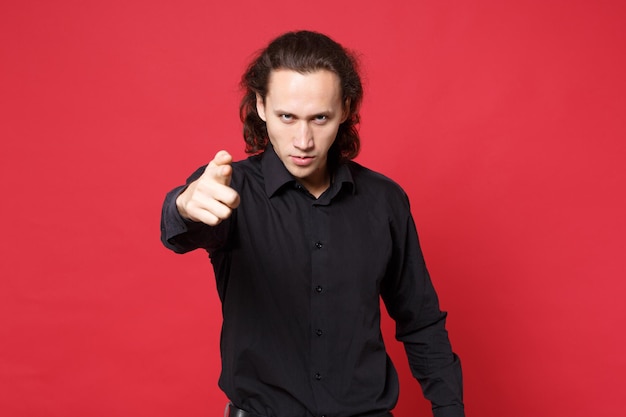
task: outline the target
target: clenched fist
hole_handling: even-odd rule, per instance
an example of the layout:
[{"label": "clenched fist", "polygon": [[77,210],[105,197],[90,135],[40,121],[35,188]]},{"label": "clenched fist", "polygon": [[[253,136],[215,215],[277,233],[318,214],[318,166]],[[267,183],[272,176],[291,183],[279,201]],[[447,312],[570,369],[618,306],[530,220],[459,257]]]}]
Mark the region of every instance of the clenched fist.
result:
[{"label": "clenched fist", "polygon": [[230,187],[232,172],[232,156],[224,150],[217,152],[213,160],[209,163],[201,177],[189,184],[185,191],[178,196],[175,203],[181,216],[191,221],[200,222],[213,226],[230,217],[233,209],[237,208],[240,202],[239,194]]}]

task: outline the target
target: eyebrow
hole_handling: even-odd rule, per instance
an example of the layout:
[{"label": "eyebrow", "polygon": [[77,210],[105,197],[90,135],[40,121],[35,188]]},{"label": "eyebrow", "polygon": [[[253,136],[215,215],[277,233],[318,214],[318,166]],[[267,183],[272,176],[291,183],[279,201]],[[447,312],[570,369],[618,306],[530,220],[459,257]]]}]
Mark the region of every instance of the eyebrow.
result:
[{"label": "eyebrow", "polygon": [[[314,113],[310,115],[305,116],[305,118],[312,118],[320,116],[324,116],[329,117],[335,114],[332,110],[324,110],[326,111],[322,111]],[[273,114],[279,115],[283,115],[283,114],[297,117],[302,118],[302,117],[297,115],[292,112],[284,110],[279,109],[275,109]]]}]

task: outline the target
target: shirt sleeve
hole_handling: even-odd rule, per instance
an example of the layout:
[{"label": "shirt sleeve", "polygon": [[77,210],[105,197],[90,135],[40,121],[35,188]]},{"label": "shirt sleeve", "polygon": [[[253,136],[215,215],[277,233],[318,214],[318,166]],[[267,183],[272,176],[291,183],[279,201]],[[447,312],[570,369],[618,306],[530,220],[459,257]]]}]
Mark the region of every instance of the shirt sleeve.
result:
[{"label": "shirt sleeve", "polygon": [[420,384],[425,397],[431,402],[434,417],[464,417],[462,372],[459,358],[452,350],[445,324],[447,314],[440,310],[437,296],[425,264],[413,219],[409,211],[392,225],[394,235],[394,253],[389,272],[381,289],[381,294],[390,315],[396,322],[396,338],[404,344],[411,371]]},{"label": "shirt sleeve", "polygon": [[201,175],[205,167],[201,167],[193,174],[188,178],[186,184],[175,188],[167,193],[162,207],[161,222],[161,240],[165,247],[177,253],[185,253],[200,248],[210,251],[225,245],[228,235],[232,217],[213,227],[205,224],[186,220],[179,213],[176,204],[177,197],[185,190],[187,186]]}]

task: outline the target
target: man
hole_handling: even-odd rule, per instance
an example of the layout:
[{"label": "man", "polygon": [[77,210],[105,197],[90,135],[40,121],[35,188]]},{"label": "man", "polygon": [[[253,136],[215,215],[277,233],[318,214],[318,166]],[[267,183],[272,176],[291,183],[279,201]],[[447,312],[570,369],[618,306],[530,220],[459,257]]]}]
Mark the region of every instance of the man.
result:
[{"label": "man", "polygon": [[398,400],[399,380],[387,354],[380,331],[380,296],[397,325],[396,336],[405,346],[412,372],[419,381],[436,417],[463,416],[461,367],[457,356],[452,352],[445,327],[446,314],[441,311],[422,256],[407,197],[396,183],[352,161],[359,151],[358,123],[362,89],[354,58],[341,46],[321,33],[303,31],[280,35],[252,62],[241,80],[245,93],[240,110],[247,150],[253,157],[235,163],[227,151],[218,151],[212,161],[167,195],[162,214],[162,243],[179,254],[201,247],[209,252],[224,313],[221,340],[222,371],[219,384],[231,402],[226,411],[236,417],[311,417],[388,416]]}]

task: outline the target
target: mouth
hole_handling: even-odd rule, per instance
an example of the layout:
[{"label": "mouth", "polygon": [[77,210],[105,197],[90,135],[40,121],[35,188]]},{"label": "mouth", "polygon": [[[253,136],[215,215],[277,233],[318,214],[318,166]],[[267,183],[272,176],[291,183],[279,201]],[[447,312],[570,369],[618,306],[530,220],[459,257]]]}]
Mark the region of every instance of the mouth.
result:
[{"label": "mouth", "polygon": [[312,163],[312,162],[314,158],[313,156],[305,156],[291,155],[290,157],[294,164],[300,166],[306,166]]}]

